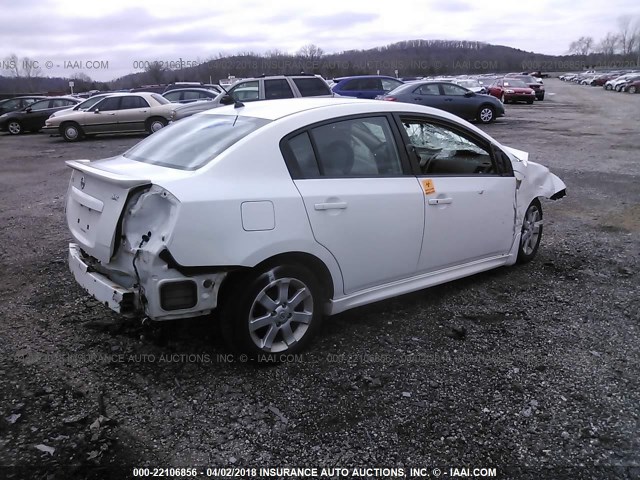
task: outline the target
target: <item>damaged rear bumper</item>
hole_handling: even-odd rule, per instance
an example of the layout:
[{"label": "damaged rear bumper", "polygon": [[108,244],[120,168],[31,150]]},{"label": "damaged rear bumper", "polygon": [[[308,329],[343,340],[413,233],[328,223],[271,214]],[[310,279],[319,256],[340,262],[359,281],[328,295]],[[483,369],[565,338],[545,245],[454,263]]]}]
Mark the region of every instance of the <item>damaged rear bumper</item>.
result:
[{"label": "damaged rear bumper", "polygon": [[136,312],[136,294],[133,290],[125,288],[113,282],[105,276],[99,273],[94,271],[90,265],[84,262],[79,246],[77,244],[69,243],[69,267],[79,285],[86,290],[89,294],[109,308],[123,315],[133,316]]},{"label": "damaged rear bumper", "polygon": [[95,259],[86,255],[77,244],[69,243],[69,267],[79,285],[96,299],[112,310],[124,316],[131,317],[144,315],[153,320],[169,320],[192,317],[210,314],[217,306],[217,298],[219,288],[227,272],[200,272],[192,275],[184,274],[169,266],[159,257],[146,252],[140,256],[138,265],[140,288],[136,282],[127,287],[111,279],[125,278],[106,268]]}]

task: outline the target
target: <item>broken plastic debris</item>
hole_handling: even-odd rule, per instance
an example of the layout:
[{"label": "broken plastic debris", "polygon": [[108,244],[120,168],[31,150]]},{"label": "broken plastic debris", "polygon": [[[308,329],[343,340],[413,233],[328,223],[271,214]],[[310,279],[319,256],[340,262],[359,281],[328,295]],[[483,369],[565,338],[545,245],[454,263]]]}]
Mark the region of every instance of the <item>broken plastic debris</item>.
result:
[{"label": "broken plastic debris", "polygon": [[42,444],[38,444],[40,445],[36,445],[35,448],[41,451],[50,454],[52,457],[55,451],[55,448]]}]

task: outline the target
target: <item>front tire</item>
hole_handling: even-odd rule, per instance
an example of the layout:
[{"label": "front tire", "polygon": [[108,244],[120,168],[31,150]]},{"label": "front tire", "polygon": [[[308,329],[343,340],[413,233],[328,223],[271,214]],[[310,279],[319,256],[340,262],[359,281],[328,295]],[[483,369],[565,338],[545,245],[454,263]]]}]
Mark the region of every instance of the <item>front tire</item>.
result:
[{"label": "front tire", "polygon": [[266,268],[238,278],[224,290],[229,295],[223,299],[220,313],[222,325],[222,332],[228,344],[233,348],[249,355],[253,360],[262,355],[284,355],[296,353],[306,348],[320,326],[322,319],[322,288],[313,274],[304,267],[291,265],[281,265]]},{"label": "front tire", "polygon": [[541,205],[538,199],[534,199],[528,207],[525,213],[521,232],[520,245],[518,251],[518,255],[517,262],[522,264],[531,261],[535,256],[538,250],[542,236],[543,227],[542,220],[542,210]]},{"label": "front tire", "polygon": [[483,124],[487,124],[493,122],[495,119],[495,111],[493,107],[489,105],[482,105],[479,110],[477,116],[478,121]]},{"label": "front tire", "polygon": [[8,132],[13,135],[18,135],[24,133],[23,127],[22,126],[20,122],[16,120],[15,120],[8,122],[7,128]]},{"label": "front tire", "polygon": [[78,124],[74,122],[64,123],[60,128],[60,133],[64,140],[68,142],[76,142],[82,138],[83,134],[82,130]]}]

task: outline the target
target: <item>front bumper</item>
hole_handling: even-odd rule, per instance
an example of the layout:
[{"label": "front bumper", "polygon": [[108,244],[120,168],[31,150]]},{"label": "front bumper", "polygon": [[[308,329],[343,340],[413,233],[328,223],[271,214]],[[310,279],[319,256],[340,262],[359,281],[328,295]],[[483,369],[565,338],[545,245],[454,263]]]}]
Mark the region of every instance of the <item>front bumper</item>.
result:
[{"label": "front bumper", "polygon": [[537,96],[534,94],[514,93],[512,94],[505,94],[505,100],[507,101],[514,102],[525,102],[534,100]]}]

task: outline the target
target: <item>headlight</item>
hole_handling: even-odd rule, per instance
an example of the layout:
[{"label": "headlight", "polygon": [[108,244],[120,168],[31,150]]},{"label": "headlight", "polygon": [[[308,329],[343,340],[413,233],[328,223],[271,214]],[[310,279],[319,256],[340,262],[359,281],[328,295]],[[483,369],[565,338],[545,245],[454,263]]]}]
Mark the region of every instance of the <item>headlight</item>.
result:
[{"label": "headlight", "polygon": [[539,90],[544,90],[545,89],[543,85],[540,85]]},{"label": "headlight", "polygon": [[506,90],[505,89],[505,93],[507,93],[511,94],[515,93],[515,91],[510,89]]},{"label": "headlight", "polygon": [[176,110],[171,110],[169,116],[169,120],[171,121],[175,118]]}]

